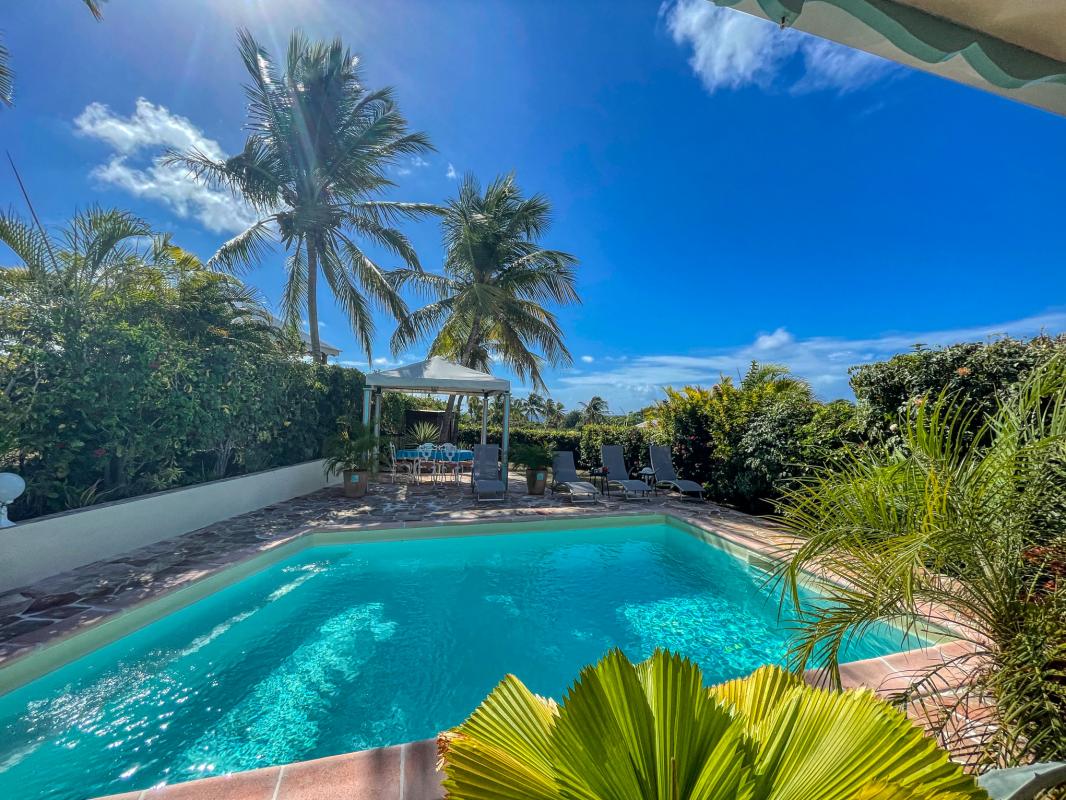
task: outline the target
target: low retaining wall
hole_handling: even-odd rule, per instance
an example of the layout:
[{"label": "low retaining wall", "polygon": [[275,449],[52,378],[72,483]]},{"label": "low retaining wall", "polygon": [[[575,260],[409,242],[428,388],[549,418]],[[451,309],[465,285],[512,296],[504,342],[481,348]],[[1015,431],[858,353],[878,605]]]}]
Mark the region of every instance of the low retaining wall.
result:
[{"label": "low retaining wall", "polygon": [[326,481],[322,459],[299,464],[171,490],[34,519],[0,531],[0,593],[89,563],[108,558],[285,500],[312,492],[339,481],[335,476]]}]

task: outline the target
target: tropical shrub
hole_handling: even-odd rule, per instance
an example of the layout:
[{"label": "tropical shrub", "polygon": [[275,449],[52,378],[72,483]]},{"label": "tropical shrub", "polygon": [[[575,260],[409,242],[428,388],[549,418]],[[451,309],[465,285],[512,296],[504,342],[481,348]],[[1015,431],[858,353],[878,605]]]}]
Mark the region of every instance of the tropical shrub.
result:
[{"label": "tropical shrub", "polygon": [[587,466],[601,466],[601,445],[622,445],[626,464],[632,470],[647,465],[649,460],[648,447],[651,442],[650,429],[623,425],[587,424],[580,428],[580,461]]},{"label": "tropical shrub", "polygon": [[277,331],[253,295],[235,279],[208,270],[135,217],[116,211],[92,209],[75,217],[65,235],[48,242],[34,227],[12,216],[0,216],[0,240],[13,248],[23,265],[0,270],[0,469],[18,472],[27,480],[27,491],[11,508],[17,519],[319,457],[325,437],[335,429],[337,418],[351,413],[359,403],[363,379],[358,371],[307,363],[295,331]]},{"label": "tropical shrub", "polygon": [[681,390],[666,389],[667,398],[652,409],[649,416],[657,423],[654,436],[672,448],[676,469],[683,476],[704,484],[711,498],[756,512],[770,509],[768,504],[796,478],[808,472],[812,464],[819,464],[832,457],[835,450],[859,438],[853,428],[853,407],[844,400],[825,405],[815,400],[809,386],[779,366],[753,364],[738,384],[726,376],[712,388],[686,387]]},{"label": "tropical shrub", "polygon": [[[995,706],[994,724],[964,732],[972,741],[983,735],[974,760],[997,764],[1066,759],[1066,521],[1066,355],[1038,367],[1002,401],[993,415],[978,422],[971,405],[955,394],[943,393],[900,420],[900,443],[845,450],[832,466],[818,470],[784,495],[778,505],[784,527],[801,542],[781,574],[796,603],[804,568],[828,568],[845,582],[826,589],[830,602],[803,607],[792,660],[796,668],[820,667],[836,678],[841,647],[854,633],[886,620],[916,631],[941,621],[951,622],[970,647],[964,655],[931,672],[917,685],[940,710],[977,703]],[[969,672],[968,683],[947,695],[938,694],[945,670]],[[962,736],[947,713],[941,736]]]},{"label": "tropical shrub", "polygon": [[988,800],[985,791],[901,713],[866,690],[837,693],[807,687],[800,678],[776,667],[763,667],[747,677],[706,689],[698,666],[662,650],[635,666],[617,649],[584,670],[561,704],[534,695],[513,675],[506,676],[464,724],[440,737],[447,797],[456,800],[562,800],[566,798],[625,798],[629,800],[897,800]]},{"label": "tropical shrub", "polygon": [[872,440],[886,440],[896,438],[900,416],[910,416],[922,398],[934,398],[946,391],[975,410],[972,425],[976,427],[997,410],[1001,393],[1024,379],[1035,368],[1055,356],[1066,353],[1066,336],[1038,336],[1027,341],[1007,337],[986,343],[962,343],[934,349],[921,349],[897,355],[885,361],[850,368],[851,386],[858,400],[860,429]]},{"label": "tropical shrub", "polygon": [[327,439],[323,448],[325,475],[337,475],[345,471],[368,471],[374,461],[374,452],[379,446],[379,439],[370,427],[359,421],[351,420],[342,420],[336,433]]}]

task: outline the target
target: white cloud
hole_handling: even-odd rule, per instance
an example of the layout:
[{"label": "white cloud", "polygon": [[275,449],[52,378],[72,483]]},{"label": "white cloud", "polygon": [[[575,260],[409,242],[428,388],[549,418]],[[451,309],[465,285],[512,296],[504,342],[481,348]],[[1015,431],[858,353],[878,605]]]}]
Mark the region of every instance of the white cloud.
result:
[{"label": "white cloud", "polygon": [[595,359],[589,355],[582,355],[579,359],[583,362],[589,364],[593,363]]},{"label": "white cloud", "polygon": [[405,176],[411,174],[414,169],[420,169],[430,166],[430,163],[416,154],[410,158],[409,165],[395,166],[394,170],[398,175]]},{"label": "white cloud", "polygon": [[759,335],[749,344],[698,355],[670,354],[638,356],[615,362],[607,369],[580,372],[568,371],[549,381],[552,395],[570,407],[594,394],[603,395],[614,409],[636,409],[661,398],[664,386],[713,385],[723,374],[736,377],[744,372],[752,360],[784,364],[795,374],[808,380],[822,399],[851,397],[848,376],[848,367],[880,360],[912,349],[917,343],[933,347],[968,341],[979,341],[1006,334],[1022,337],[1066,331],[1066,311],[1055,311],[1007,322],[947,330],[904,333],[888,333],[877,338],[851,339],[839,337],[812,337],[799,340],[783,328]]},{"label": "white cloud", "polygon": [[449,179],[457,179],[458,174],[454,167],[452,163],[449,162],[447,166],[445,177]]},{"label": "white cloud", "polygon": [[161,202],[181,218],[194,218],[212,232],[237,233],[253,223],[259,218],[248,206],[229,192],[209,189],[199,184],[180,167],[162,165],[162,151],[171,148],[182,151],[196,148],[215,160],[226,157],[218,143],[208,137],[188,119],[172,113],[166,108],[139,97],[132,115],[123,118],[101,103],[90,103],[74,121],[76,133],[108,144],[114,152],[107,162],[94,167],[90,173],[92,177],[135,195]]},{"label": "white cloud", "polygon": [[717,6],[707,0],[666,0],[660,8],[660,12],[675,43],[691,49],[690,65],[709,93],[748,86],[767,88],[779,81],[788,66],[798,59],[802,64],[802,76],[791,83],[789,90],[796,93],[831,90],[842,93],[861,88],[883,77],[891,68],[889,62],[875,56],[791,29],[782,30],[770,21],[745,13]]}]

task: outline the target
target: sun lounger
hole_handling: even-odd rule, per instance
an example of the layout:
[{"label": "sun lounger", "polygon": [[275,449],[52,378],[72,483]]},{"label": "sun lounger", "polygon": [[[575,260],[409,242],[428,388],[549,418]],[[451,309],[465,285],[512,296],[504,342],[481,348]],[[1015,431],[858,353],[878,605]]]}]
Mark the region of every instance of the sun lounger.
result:
[{"label": "sun lounger", "polygon": [[609,487],[621,489],[625,499],[630,499],[631,497],[647,499],[653,491],[652,487],[642,480],[630,479],[624,458],[623,449],[620,445],[601,445],[601,461],[607,472],[607,481]]},{"label": "sun lounger", "polygon": [[506,493],[506,484],[501,479],[499,459],[500,450],[498,445],[479,444],[474,446],[471,476],[471,485],[476,503],[482,500],[504,500]]},{"label": "sun lounger", "polygon": [[569,451],[559,451],[554,454],[553,461],[553,474],[552,493],[561,492],[568,494],[573,502],[583,501],[596,502],[600,497],[600,491],[589,482],[581,480],[577,474],[573,453]]},{"label": "sun lounger", "polygon": [[701,485],[693,481],[679,478],[673,466],[670,451],[668,447],[651,445],[649,449],[651,468],[653,469],[657,488],[661,486],[669,489],[673,489],[685,496],[697,495],[700,500],[704,500],[704,490]]}]

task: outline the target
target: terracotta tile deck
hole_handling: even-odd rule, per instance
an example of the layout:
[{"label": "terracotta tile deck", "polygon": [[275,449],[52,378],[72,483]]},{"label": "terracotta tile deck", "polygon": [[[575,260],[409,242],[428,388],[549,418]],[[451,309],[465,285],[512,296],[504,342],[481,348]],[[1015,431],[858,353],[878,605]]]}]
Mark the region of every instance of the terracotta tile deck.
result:
[{"label": "terracotta tile deck", "polygon": [[[512,474],[510,498],[503,503],[473,504],[468,485],[420,483],[372,483],[367,498],[348,499],[335,487],[236,517],[185,535],[45,579],[38,583],[0,594],[0,666],[134,607],[315,530],[395,528],[460,523],[613,514],[668,513],[770,558],[788,548],[788,540],[771,523],[709,503],[702,504],[663,495],[644,502],[607,498],[601,503],[574,506],[560,496],[529,497],[522,480]],[[434,741],[428,740],[111,796],[125,800],[302,800],[338,798],[388,800],[434,800],[443,797]],[[950,650],[931,649],[847,664],[841,669],[845,685],[867,685],[885,694],[903,687],[917,667],[949,657]]]}]

